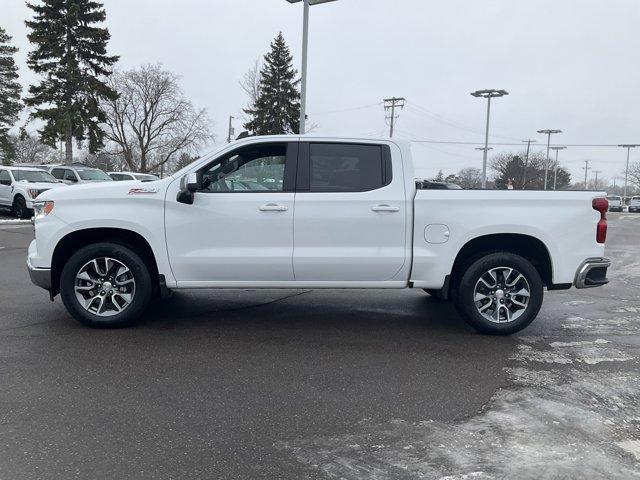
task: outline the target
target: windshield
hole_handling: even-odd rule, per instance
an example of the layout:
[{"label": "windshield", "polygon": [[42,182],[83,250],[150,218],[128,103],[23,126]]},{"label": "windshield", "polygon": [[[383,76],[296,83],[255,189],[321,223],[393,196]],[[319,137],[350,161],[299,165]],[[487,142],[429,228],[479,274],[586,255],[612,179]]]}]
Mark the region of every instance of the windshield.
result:
[{"label": "windshield", "polygon": [[19,170],[13,169],[12,173],[16,181],[25,181],[31,183],[37,182],[48,183],[57,183],[57,181],[52,175],[47,172],[40,170]]},{"label": "windshield", "polygon": [[75,169],[81,179],[84,180],[110,181],[113,181],[113,179],[101,170],[97,169]]},{"label": "windshield", "polygon": [[616,201],[620,201],[621,199],[621,197],[617,196],[608,196],[607,199],[609,200]]},{"label": "windshield", "polygon": [[147,182],[154,181],[159,179],[157,176],[149,174],[134,174],[134,177],[138,180],[142,181],[143,182]]}]

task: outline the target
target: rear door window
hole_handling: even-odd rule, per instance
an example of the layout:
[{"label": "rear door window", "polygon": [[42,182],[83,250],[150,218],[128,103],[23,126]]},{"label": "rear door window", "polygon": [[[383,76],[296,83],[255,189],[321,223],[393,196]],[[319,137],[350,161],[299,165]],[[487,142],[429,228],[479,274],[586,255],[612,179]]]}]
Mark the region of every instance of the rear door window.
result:
[{"label": "rear door window", "polygon": [[75,173],[71,170],[67,169],[64,171],[64,175],[63,179],[69,181],[73,182],[77,182],[77,179]]},{"label": "rear door window", "polygon": [[382,187],[391,182],[391,167],[390,156],[383,146],[377,145],[337,143],[310,143],[308,150],[308,191],[313,192],[361,192],[374,190]]}]

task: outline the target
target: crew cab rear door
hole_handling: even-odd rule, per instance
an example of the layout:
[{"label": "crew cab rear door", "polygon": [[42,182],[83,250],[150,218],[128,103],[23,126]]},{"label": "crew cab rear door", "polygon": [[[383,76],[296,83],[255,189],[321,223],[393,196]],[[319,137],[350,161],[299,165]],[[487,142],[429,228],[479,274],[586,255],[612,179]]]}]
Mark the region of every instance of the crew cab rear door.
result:
[{"label": "crew cab rear door", "polygon": [[226,286],[259,285],[269,282],[291,282],[293,278],[292,256],[295,173],[299,142],[274,142],[242,145],[199,169],[204,182],[201,190],[194,193],[193,204],[177,202],[174,190],[168,192],[165,214],[167,245],[171,267],[179,286],[188,287]]},{"label": "crew cab rear door", "polygon": [[295,202],[293,263],[296,281],[317,282],[383,282],[393,279],[404,266],[406,254],[406,242],[407,214],[401,158],[397,158],[394,166],[389,145],[370,143],[318,142],[300,142]]}]

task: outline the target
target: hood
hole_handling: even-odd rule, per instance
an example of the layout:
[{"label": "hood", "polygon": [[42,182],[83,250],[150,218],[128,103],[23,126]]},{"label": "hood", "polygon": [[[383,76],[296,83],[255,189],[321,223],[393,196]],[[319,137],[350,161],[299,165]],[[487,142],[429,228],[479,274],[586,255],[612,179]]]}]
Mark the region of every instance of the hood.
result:
[{"label": "hood", "polygon": [[162,180],[151,183],[144,183],[136,180],[126,181],[98,181],[81,183],[75,184],[66,188],[59,188],[48,190],[39,196],[37,200],[51,200],[55,201],[60,200],[87,200],[113,198],[124,198],[130,196],[140,195],[141,192],[132,192],[133,189],[149,190],[142,193],[149,196],[163,195],[166,188],[173,179],[168,177]]},{"label": "hood", "polygon": [[66,186],[65,184],[56,182],[57,183],[39,182],[33,182],[19,181],[15,183],[23,188],[28,189],[46,190],[53,189]]}]

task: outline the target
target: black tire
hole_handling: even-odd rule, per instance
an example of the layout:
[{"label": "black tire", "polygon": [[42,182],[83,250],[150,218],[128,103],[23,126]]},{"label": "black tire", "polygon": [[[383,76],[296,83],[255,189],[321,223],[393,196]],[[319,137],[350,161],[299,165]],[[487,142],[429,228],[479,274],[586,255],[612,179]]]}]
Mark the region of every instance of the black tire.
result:
[{"label": "black tire", "polygon": [[[472,327],[480,333],[498,335],[509,335],[517,332],[527,327],[536,317],[542,305],[544,292],[542,280],[538,271],[527,259],[515,254],[504,252],[486,254],[472,262],[465,271],[457,285],[454,301],[457,310],[463,319]],[[479,312],[475,299],[475,288],[481,276],[493,269],[502,267],[513,268],[523,275],[530,288],[530,295],[526,307],[519,317],[511,321],[500,323],[492,322]]]},{"label": "black tire", "polygon": [[17,195],[14,200],[12,210],[14,215],[20,219],[25,219],[30,217],[30,213],[28,208],[27,208],[25,199],[21,195]]},{"label": "black tire", "polygon": [[[82,248],[72,255],[64,267],[60,279],[60,292],[62,300],[69,313],[82,324],[94,328],[120,328],[130,326],[138,320],[147,307],[152,297],[153,285],[149,270],[142,258],[133,250],[126,246],[115,243],[97,243]],[[120,312],[111,316],[99,316],[85,309],[76,297],[75,290],[76,276],[85,264],[93,259],[107,257],[120,261],[128,267],[135,281],[135,291],[129,305]]]}]

